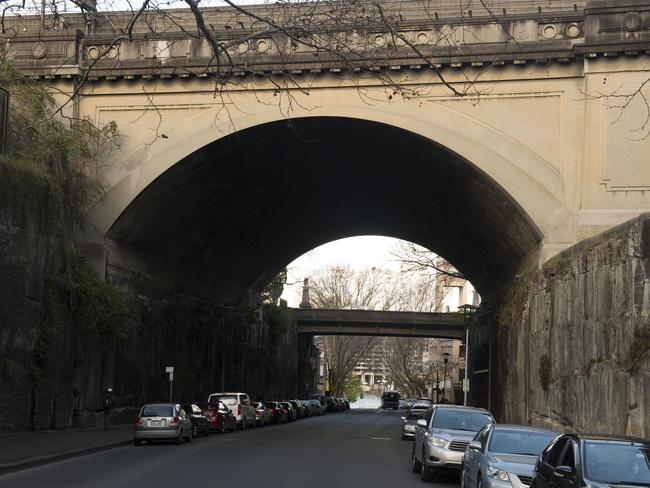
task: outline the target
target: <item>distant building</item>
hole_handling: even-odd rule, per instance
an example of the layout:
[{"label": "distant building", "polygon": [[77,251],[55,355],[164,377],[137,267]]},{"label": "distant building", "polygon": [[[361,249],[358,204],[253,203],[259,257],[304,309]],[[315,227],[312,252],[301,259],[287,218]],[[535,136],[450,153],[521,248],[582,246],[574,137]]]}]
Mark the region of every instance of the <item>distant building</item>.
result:
[{"label": "distant building", "polygon": [[[464,375],[465,365],[465,346],[464,341],[451,339],[428,339],[426,350],[423,356],[424,363],[434,364],[438,371],[439,388],[443,388],[443,383],[446,379],[445,391],[459,388]],[[480,296],[471,283],[463,277],[444,274],[440,273],[436,278],[437,294],[440,298],[434,311],[451,313],[458,312],[461,305],[470,304],[476,306],[480,305]],[[436,263],[437,268],[449,273],[459,274],[457,270],[443,259],[439,258]],[[450,354],[447,358],[446,377],[445,372],[444,360],[445,354]],[[446,393],[447,400],[454,401]]]}]

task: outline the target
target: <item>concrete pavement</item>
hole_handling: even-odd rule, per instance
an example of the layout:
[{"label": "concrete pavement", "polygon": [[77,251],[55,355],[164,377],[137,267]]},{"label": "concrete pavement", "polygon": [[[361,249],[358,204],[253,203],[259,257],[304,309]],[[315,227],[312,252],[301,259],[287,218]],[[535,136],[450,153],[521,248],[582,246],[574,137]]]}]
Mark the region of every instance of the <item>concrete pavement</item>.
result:
[{"label": "concrete pavement", "polygon": [[[195,439],[192,443],[183,445],[159,444],[136,447],[131,445],[0,476],[0,488],[9,487],[139,487],[216,486],[230,488],[334,488],[404,488],[425,486],[410,469],[411,443],[400,439],[400,412],[368,410],[344,412],[302,420],[293,423]],[[442,488],[457,487],[458,478],[453,476],[435,484]]]}]

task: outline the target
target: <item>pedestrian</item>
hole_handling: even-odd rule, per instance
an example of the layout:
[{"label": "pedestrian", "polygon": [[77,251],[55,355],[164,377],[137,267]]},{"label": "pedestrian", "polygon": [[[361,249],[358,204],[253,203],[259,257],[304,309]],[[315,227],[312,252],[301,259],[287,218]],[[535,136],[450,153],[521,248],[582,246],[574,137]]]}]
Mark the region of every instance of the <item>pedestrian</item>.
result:
[{"label": "pedestrian", "polygon": [[110,417],[111,411],[113,407],[113,397],[112,388],[110,387],[105,390],[103,395],[102,402],[102,406],[104,413],[104,430],[108,430],[110,423]]}]

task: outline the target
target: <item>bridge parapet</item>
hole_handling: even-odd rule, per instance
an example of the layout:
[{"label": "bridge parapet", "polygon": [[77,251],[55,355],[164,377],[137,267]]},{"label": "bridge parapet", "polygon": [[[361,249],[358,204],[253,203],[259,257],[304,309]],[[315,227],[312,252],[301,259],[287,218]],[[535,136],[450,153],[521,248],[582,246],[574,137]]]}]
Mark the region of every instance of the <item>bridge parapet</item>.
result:
[{"label": "bridge parapet", "polygon": [[[605,55],[625,54],[634,55],[650,53],[650,0],[631,0],[623,4],[610,0],[527,2],[508,0],[490,3],[490,8],[458,9],[457,2],[441,2],[434,7],[423,1],[413,0],[404,2],[360,2],[352,9],[334,13],[341,19],[333,20],[331,12],[302,3],[291,6],[266,5],[246,7],[248,15],[230,8],[211,8],[202,10],[203,19],[210,32],[211,41],[197,31],[196,18],[189,9],[148,12],[133,22],[133,14],[124,12],[104,12],[93,14],[62,14],[48,21],[47,29],[36,16],[5,19],[4,43],[7,55],[19,69],[33,77],[68,78],[84,74],[90,79],[204,77],[216,74],[246,76],[251,74],[284,75],[354,72],[366,70],[388,72],[428,68],[441,69],[479,68],[490,65],[566,62]],[[218,63],[212,58],[213,50],[216,44],[221,55]]]}]

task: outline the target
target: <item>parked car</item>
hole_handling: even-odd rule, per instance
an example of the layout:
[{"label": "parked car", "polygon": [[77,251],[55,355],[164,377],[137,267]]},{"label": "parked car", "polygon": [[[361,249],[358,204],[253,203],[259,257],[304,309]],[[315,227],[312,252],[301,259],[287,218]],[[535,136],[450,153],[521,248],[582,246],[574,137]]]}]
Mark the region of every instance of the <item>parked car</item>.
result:
[{"label": "parked car", "polygon": [[300,404],[295,400],[290,400],[287,402],[291,404],[291,405],[294,409],[296,413],[296,419],[302,419],[304,415],[303,410]]},{"label": "parked car", "polygon": [[171,440],[180,445],[185,438],[190,443],[192,439],[192,424],[187,414],[180,405],[171,403],[158,403],[154,404],[146,404],[141,408],[135,421],[134,445],[139,446],[143,440],[149,443],[155,440]]},{"label": "parked car", "polygon": [[518,487],[522,485],[529,486],[532,478],[534,466],[540,454],[559,434],[553,431],[538,429],[526,426],[488,424],[478,432],[466,449],[461,470],[461,488],[502,488],[506,485]]},{"label": "parked car", "polygon": [[321,406],[321,411],[320,415],[324,415],[327,411],[327,398],[325,395],[321,394],[312,394],[310,399],[315,399],[319,401]]},{"label": "parked car", "polygon": [[311,409],[311,414],[314,416],[318,415],[319,416],[323,415],[324,411],[323,412],[323,407],[321,403],[318,399],[309,399],[308,402]]},{"label": "parked car", "polygon": [[303,410],[303,418],[307,418],[312,416],[312,409],[309,400],[299,400],[299,401],[302,406]]},{"label": "parked car", "polygon": [[405,416],[402,417],[403,422],[401,436],[403,440],[412,440],[415,435],[417,420],[425,418],[426,412],[427,414],[427,409],[419,409],[410,409]]},{"label": "parked car", "polygon": [[221,401],[231,410],[236,419],[238,428],[245,429],[248,427],[254,428],[256,424],[255,419],[255,410],[251,403],[249,396],[245,393],[237,392],[228,392],[226,393],[214,393],[209,396],[208,403],[211,403]]},{"label": "parked car", "polygon": [[188,415],[192,424],[192,434],[195,438],[201,435],[206,436],[210,434],[211,426],[205,414],[199,406],[195,404],[184,404],[182,407]]},{"label": "parked car", "polygon": [[475,435],[486,425],[494,422],[492,415],[486,410],[478,408],[446,405],[435,405],[427,410],[424,419],[417,420],[415,435],[412,452],[412,472],[420,472],[423,481],[432,481],[437,471],[442,470],[460,470],[466,448]]},{"label": "parked car", "polygon": [[405,399],[404,402],[405,406],[403,408],[407,410],[411,408],[416,401],[416,399],[412,399],[412,398],[410,399]]},{"label": "parked car", "polygon": [[279,402],[282,407],[283,408],[287,411],[288,417],[288,421],[291,422],[297,420],[297,414],[296,410],[291,403],[286,401],[281,401],[283,402]]},{"label": "parked car", "polygon": [[650,441],[615,437],[572,434],[561,435],[543,451],[535,466],[531,488],[577,488],[581,487],[606,488],[613,486],[622,487],[650,487]]},{"label": "parked car", "polygon": [[205,411],[206,417],[210,424],[212,431],[223,433],[227,431],[232,432],[236,430],[237,422],[235,417],[230,409],[222,402],[210,403]]},{"label": "parked car", "polygon": [[268,424],[272,423],[272,416],[266,406],[261,402],[257,402],[253,404],[255,411],[255,416],[256,422],[258,426],[264,426]]},{"label": "parked car", "polygon": [[434,403],[429,400],[417,400],[415,401],[414,401],[410,408],[411,409],[421,409],[426,410],[432,407]]},{"label": "parked car", "polygon": [[286,423],[288,420],[288,414],[287,410],[283,408],[279,402],[272,401],[268,402],[264,402],[264,404],[267,408],[272,417],[273,423]]}]

